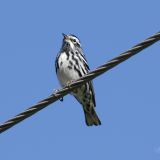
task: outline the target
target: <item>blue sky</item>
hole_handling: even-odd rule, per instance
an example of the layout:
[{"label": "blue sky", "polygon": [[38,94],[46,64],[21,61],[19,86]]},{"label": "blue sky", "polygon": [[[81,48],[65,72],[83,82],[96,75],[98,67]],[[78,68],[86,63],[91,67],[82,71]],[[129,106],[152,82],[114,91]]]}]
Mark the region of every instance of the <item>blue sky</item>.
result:
[{"label": "blue sky", "polygon": [[[60,88],[55,72],[54,63],[57,54],[61,46],[62,38],[61,32],[76,34],[80,39],[91,69],[95,68],[148,37],[159,31],[160,27],[160,23],[159,18],[160,12],[159,8],[160,4],[159,0],[140,0],[129,1],[125,0],[119,1],[87,1],[83,0],[79,1],[67,0],[69,1],[54,0],[13,0],[0,1],[0,86],[0,122],[4,122],[37,102],[51,94],[54,89]],[[9,160],[12,159],[21,159],[25,160],[32,159],[56,159],[60,160],[67,159],[75,159],[79,160],[84,159],[93,159],[91,160],[103,159],[118,160],[116,159],[128,160],[158,160],[160,157],[160,103],[159,99],[160,91],[160,76],[159,71],[160,65],[159,61],[160,57],[160,43],[156,43],[139,54],[94,80],[94,84],[97,104],[96,110],[102,122],[101,127],[87,127],[84,122],[84,116],[81,107],[75,99],[69,95],[66,96],[63,103],[58,101],[31,117],[0,135],[0,143],[1,159]]]}]

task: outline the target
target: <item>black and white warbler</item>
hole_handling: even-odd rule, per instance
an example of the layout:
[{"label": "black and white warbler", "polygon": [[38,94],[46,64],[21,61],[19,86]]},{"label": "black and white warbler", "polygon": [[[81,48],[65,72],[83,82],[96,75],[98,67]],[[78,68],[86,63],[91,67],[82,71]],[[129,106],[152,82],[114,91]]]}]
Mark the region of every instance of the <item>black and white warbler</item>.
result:
[{"label": "black and white warbler", "polygon": [[[56,70],[57,76],[62,86],[63,87],[73,81],[78,79],[84,75],[89,72],[89,67],[81,46],[80,40],[74,35],[67,35],[63,34],[63,41],[62,46],[58,55],[57,56],[55,63]],[[71,94],[75,97],[82,106],[84,111],[86,124],[89,126],[96,125],[96,126],[101,124],[101,123],[95,111],[96,102],[95,101],[95,96],[93,87],[92,82],[89,82],[79,88],[74,90]]]}]

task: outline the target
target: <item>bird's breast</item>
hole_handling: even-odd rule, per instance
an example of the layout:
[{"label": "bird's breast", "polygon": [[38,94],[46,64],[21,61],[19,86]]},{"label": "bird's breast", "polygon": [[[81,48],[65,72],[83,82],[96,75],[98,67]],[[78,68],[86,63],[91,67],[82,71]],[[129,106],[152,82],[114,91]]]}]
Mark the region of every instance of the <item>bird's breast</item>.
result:
[{"label": "bird's breast", "polygon": [[58,61],[59,69],[57,71],[57,75],[61,85],[64,86],[69,82],[72,80],[75,80],[79,78],[79,76],[77,72],[75,70],[75,65],[71,58],[72,57],[67,55],[69,54],[66,54],[64,51],[59,57]]}]

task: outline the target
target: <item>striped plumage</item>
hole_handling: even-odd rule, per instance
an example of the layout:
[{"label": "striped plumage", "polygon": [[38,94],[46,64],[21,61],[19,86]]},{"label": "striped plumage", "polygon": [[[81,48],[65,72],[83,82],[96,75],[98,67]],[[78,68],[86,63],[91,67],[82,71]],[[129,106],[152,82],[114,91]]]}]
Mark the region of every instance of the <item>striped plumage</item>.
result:
[{"label": "striped plumage", "polygon": [[[58,55],[57,56],[55,64],[57,76],[60,82],[60,83],[63,87],[72,81],[78,79],[84,75],[89,72],[89,67],[87,63],[87,61],[84,54],[79,40],[76,36],[72,35],[67,35],[63,34],[64,37],[61,49]],[[101,123],[95,111],[95,107],[96,105],[95,100],[95,96],[93,87],[92,82],[87,83],[81,87],[75,90],[71,93],[78,101],[78,102],[82,104],[85,116],[85,120],[87,125],[89,126],[96,125],[100,125]]]}]

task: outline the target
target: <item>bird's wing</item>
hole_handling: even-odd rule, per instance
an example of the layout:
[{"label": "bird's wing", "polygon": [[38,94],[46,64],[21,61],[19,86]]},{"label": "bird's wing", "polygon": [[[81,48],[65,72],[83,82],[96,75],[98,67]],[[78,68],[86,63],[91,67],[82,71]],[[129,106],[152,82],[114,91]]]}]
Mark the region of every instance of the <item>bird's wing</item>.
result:
[{"label": "bird's wing", "polygon": [[[81,50],[81,54],[80,54],[83,64],[83,66],[81,66],[82,70],[84,74],[87,74],[90,70],[88,63],[85,56]],[[96,106],[95,95],[94,88],[93,87],[93,83],[91,80],[89,83],[88,81],[89,87],[90,91],[91,89],[92,98],[94,105],[95,106]]]}]

